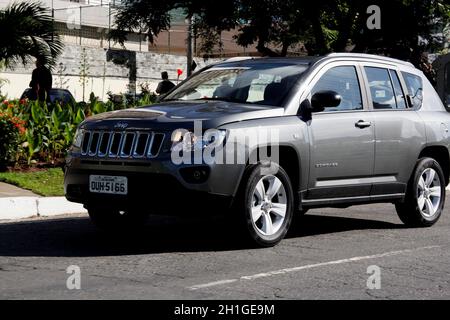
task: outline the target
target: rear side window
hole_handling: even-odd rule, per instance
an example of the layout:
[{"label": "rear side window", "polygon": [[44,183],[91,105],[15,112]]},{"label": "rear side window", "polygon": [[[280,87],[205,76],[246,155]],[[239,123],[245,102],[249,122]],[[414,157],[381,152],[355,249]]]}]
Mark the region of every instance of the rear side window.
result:
[{"label": "rear side window", "polygon": [[405,109],[406,107],[406,101],[401,85],[399,78],[396,71],[392,70],[389,70],[394,89],[395,96],[397,105],[397,108],[401,109]]},{"label": "rear side window", "polygon": [[412,104],[414,108],[420,108],[422,104],[423,96],[423,85],[421,77],[410,73],[404,72],[402,72],[403,77],[405,81],[407,88],[407,93],[411,99]]},{"label": "rear side window", "polygon": [[450,63],[447,63],[445,69],[445,77],[444,75],[445,81],[445,85],[444,100],[447,106],[450,107]]},{"label": "rear side window", "polygon": [[339,106],[325,109],[325,111],[359,110],[363,109],[361,95],[358,77],[354,66],[340,66],[329,69],[318,81],[314,86],[311,93],[312,95],[317,92],[327,90],[331,90],[337,92],[341,97],[341,102]]},{"label": "rear side window", "polygon": [[374,67],[365,67],[365,71],[368,79],[371,96],[374,109],[397,109],[397,104],[392,83],[391,78],[387,69]]}]

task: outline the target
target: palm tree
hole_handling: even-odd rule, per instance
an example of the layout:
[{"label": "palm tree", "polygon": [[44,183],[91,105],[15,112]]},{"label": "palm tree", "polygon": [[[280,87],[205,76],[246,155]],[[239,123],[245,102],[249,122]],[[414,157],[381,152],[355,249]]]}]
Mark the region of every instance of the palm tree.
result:
[{"label": "palm tree", "polygon": [[42,57],[48,66],[53,66],[58,56],[62,51],[63,45],[59,37],[55,32],[54,24],[48,9],[38,2],[21,2],[12,4],[5,9],[0,11],[0,28],[1,32],[0,41],[0,61],[6,66],[10,66],[18,62],[27,63],[31,57]]}]

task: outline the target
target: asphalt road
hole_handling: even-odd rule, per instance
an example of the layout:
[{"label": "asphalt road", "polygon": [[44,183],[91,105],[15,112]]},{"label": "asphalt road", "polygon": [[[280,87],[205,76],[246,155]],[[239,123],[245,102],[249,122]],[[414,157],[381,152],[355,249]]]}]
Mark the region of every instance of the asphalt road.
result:
[{"label": "asphalt road", "polygon": [[[122,234],[111,236],[97,232],[85,216],[67,216],[56,219],[37,219],[18,222],[0,223],[0,299],[305,299],[421,299],[450,298],[450,204],[447,200],[445,213],[434,227],[425,229],[411,229],[403,227],[392,205],[386,204],[353,207],[346,209],[314,209],[293,225],[291,234],[277,247],[265,249],[252,249],[241,244],[233,231],[220,219],[152,217],[143,231],[130,235]],[[80,266],[81,289],[69,290],[66,285],[68,277],[67,268],[72,265]],[[368,267],[374,265],[380,268],[380,289],[368,289]]]}]

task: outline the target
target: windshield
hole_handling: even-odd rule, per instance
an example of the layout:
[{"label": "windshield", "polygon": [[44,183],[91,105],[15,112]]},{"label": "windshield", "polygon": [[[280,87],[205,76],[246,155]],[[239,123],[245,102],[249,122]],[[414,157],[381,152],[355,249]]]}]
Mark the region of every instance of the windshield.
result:
[{"label": "windshield", "polygon": [[210,68],[193,77],[178,87],[163,99],[163,101],[172,100],[182,100],[186,101],[197,100],[220,100],[232,102],[247,103],[276,106],[281,106],[285,98],[297,81],[302,73],[307,69],[307,65],[272,63],[254,63],[252,64],[240,65],[224,64]]}]

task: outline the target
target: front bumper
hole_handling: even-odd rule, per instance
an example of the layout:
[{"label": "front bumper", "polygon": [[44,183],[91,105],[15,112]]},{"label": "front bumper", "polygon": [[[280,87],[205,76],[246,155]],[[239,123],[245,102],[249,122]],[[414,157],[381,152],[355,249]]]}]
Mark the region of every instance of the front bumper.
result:
[{"label": "front bumper", "polygon": [[[175,165],[168,159],[164,160],[126,161],[101,161],[97,159],[91,159],[69,155],[66,166],[65,175],[65,193],[68,200],[74,202],[82,203],[87,207],[110,207],[127,209],[132,207],[146,209],[150,212],[173,213],[185,213],[192,210],[199,211],[208,211],[229,208],[238,186],[244,167],[237,165]],[[128,180],[128,195],[116,195],[89,193],[89,175],[127,176]],[[197,172],[201,173],[199,178]]]}]

